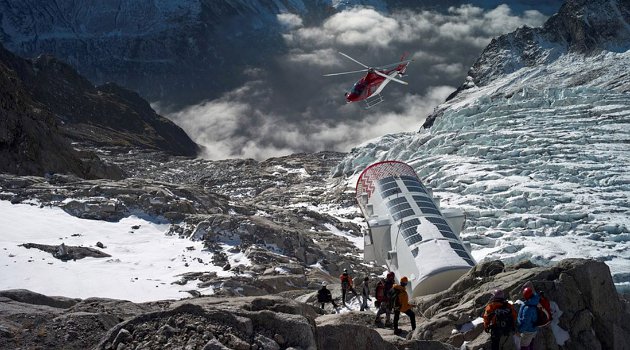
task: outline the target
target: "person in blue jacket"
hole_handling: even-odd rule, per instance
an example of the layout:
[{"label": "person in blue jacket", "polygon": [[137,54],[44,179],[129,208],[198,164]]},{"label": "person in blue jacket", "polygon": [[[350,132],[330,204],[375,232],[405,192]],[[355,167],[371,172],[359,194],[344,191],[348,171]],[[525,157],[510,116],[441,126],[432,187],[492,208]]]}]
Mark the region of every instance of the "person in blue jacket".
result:
[{"label": "person in blue jacket", "polygon": [[523,288],[524,305],[521,306],[518,313],[517,322],[517,329],[520,336],[520,350],[533,350],[533,340],[537,333],[536,320],[537,322],[537,306],[540,300],[540,296],[530,287]]}]

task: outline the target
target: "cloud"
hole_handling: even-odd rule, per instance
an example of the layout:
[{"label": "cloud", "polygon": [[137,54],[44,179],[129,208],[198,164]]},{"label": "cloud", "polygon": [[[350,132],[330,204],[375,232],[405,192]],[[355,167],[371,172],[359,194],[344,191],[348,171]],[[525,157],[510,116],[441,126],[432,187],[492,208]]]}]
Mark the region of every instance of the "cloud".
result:
[{"label": "cloud", "polygon": [[[167,115],[191,135],[196,142],[205,146],[205,157],[211,159],[236,158],[252,158],[259,159],[299,152],[313,152],[325,150],[347,151],[359,144],[384,134],[418,130],[426,116],[464,81],[468,69],[493,37],[513,30],[522,25],[540,26],[546,17],[537,11],[526,11],[516,16],[507,5],[501,5],[489,11],[469,5],[449,8],[446,12],[426,11],[403,11],[386,14],[370,8],[352,8],[335,14],[316,26],[306,24],[299,16],[292,14],[280,14],[277,19],[285,28],[283,36],[287,50],[280,53],[264,67],[247,67],[243,74],[250,80],[239,88],[225,93],[220,98]],[[368,65],[377,66],[395,62],[403,52],[408,52],[415,61],[410,64],[405,78],[409,83],[408,87],[391,82],[383,91],[384,103],[366,111],[361,103],[345,104],[344,94],[363,74],[322,77],[326,73],[360,70],[361,66],[340,55],[336,51],[341,51]]]},{"label": "cloud", "polygon": [[514,15],[508,5],[501,5],[490,11],[486,11],[481,8],[470,5],[464,5],[459,7],[450,7],[446,14],[429,11],[414,12],[410,11],[395,12],[391,14],[383,14],[371,8],[354,8],[335,14],[328,19],[320,27],[300,27],[286,37],[290,45],[317,47],[338,45],[345,46],[360,46],[376,48],[386,48],[394,43],[411,43],[418,40],[427,40],[431,42],[436,42],[441,40],[458,41],[466,40],[478,46],[483,47],[495,36],[509,32],[524,25],[541,26],[547,16],[535,10],[525,11],[522,16]]},{"label": "cloud", "polygon": [[295,14],[289,13],[282,13],[277,15],[278,22],[286,28],[288,29],[292,29],[297,28],[302,26],[303,24],[302,18]]},{"label": "cloud", "polygon": [[295,49],[290,52],[288,56],[288,60],[295,63],[305,63],[320,66],[341,66],[342,62],[338,53],[334,50],[330,48],[325,49],[318,49],[311,51],[303,51],[299,49]]},{"label": "cloud", "polygon": [[379,113],[368,114],[363,118],[355,120],[349,119],[323,122],[313,119],[288,121],[282,116],[269,113],[266,107],[258,108],[255,104],[238,102],[236,98],[251,91],[258,83],[248,85],[246,89],[231,92],[219,99],[200,104],[169,115],[180,126],[197,142],[205,147],[203,157],[209,159],[244,158],[264,159],[269,157],[286,155],[297,152],[315,152],[323,150],[349,151],[353,147],[363,142],[386,134],[410,131],[410,124],[416,130],[437,104],[443,101],[455,88],[448,86],[431,87],[426,95],[402,95],[398,101],[394,101],[399,107],[393,110],[386,110]]}]

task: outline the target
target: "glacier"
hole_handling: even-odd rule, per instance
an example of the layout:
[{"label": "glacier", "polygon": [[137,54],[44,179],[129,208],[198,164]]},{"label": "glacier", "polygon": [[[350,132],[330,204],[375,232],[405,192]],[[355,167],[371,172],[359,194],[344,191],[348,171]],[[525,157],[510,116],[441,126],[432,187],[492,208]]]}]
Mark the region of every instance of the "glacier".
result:
[{"label": "glacier", "polygon": [[[548,45],[544,64],[520,68],[509,74],[497,74],[485,85],[478,87],[470,76],[464,88],[446,102],[436,108],[433,126],[414,132],[386,135],[358,146],[333,170],[333,176],[346,178],[350,187],[363,168],[377,161],[398,160],[412,165],[422,181],[430,186],[443,205],[462,208],[467,213],[467,225],[460,237],[471,245],[473,255],[477,260],[500,259],[512,264],[527,259],[546,266],[560,259],[575,257],[591,258],[605,262],[610,268],[618,288],[627,288],[630,282],[630,130],[630,90],[626,77],[630,60],[630,51],[604,51],[600,54],[584,55],[559,50],[556,46]],[[514,54],[503,50],[502,55]]]}]

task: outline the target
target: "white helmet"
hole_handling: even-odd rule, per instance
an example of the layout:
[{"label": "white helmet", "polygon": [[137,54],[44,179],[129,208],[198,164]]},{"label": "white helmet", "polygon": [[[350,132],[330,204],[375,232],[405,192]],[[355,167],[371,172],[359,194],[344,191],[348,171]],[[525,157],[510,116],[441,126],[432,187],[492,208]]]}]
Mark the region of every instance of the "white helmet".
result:
[{"label": "white helmet", "polygon": [[324,287],[327,286],[327,282],[325,281],[323,281],[321,285]]}]

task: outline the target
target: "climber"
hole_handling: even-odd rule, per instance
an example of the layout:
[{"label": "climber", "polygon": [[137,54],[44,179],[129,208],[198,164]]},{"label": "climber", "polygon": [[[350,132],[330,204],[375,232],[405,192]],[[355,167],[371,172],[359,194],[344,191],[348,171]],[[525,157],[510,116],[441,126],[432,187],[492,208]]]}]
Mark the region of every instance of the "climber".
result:
[{"label": "climber", "polygon": [[394,327],[394,334],[400,334],[403,332],[398,327],[398,323],[401,312],[406,314],[410,319],[412,332],[415,330],[416,326],[415,314],[411,308],[416,305],[409,304],[409,298],[406,290],[406,286],[408,283],[408,278],[405,276],[401,278],[399,286],[395,284],[390,292],[390,296],[389,300],[392,306],[394,313],[393,325]]},{"label": "climber", "polygon": [[535,292],[533,288],[529,287],[525,287],[522,292],[523,294],[524,303],[519,310],[517,321],[517,328],[520,335],[520,350],[533,350],[533,340],[537,333],[537,329],[536,324],[538,316],[537,315],[537,305],[539,304],[540,298],[539,294]]},{"label": "climber", "polygon": [[353,286],[352,278],[348,273],[347,269],[344,269],[342,275],[340,275],[340,279],[342,290],[342,303],[345,307],[346,305],[346,295],[348,291],[352,292],[357,299],[358,295],[354,289]]},{"label": "climber", "polygon": [[[504,291],[500,289],[495,289],[492,294],[489,302],[485,308],[483,316],[484,328],[485,331],[491,333],[491,350],[497,350],[501,349],[509,337],[516,329],[517,314],[513,305],[506,300]],[[501,343],[501,339],[504,338],[502,345]]]},{"label": "climber", "polygon": [[329,302],[332,303],[333,307],[337,309],[337,306],[334,301],[331,294],[330,290],[327,289],[327,284],[326,282],[322,282],[322,287],[318,290],[317,299],[320,304],[321,302],[321,308],[324,309],[325,305],[325,303]]},{"label": "climber", "polygon": [[366,276],[363,281],[362,294],[362,303],[360,311],[363,311],[369,309],[368,302],[369,299],[371,302],[371,298],[369,296],[369,277]]},{"label": "climber", "polygon": [[394,272],[389,271],[385,280],[381,279],[377,285],[375,291],[376,304],[375,304],[378,308],[375,319],[375,324],[380,325],[381,323],[380,317],[384,312],[386,315],[385,326],[391,326],[391,316],[392,306],[388,301],[388,294],[392,288],[395,282],[395,276]]}]

